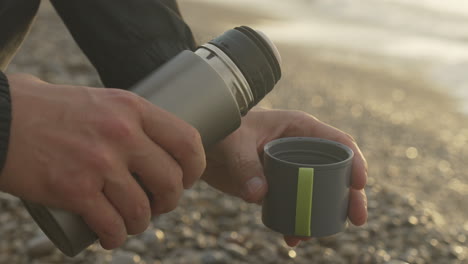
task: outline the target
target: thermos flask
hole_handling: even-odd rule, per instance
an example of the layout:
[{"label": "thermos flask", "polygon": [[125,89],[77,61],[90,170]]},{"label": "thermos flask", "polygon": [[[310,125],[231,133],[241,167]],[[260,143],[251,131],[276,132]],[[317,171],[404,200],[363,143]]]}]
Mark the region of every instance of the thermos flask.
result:
[{"label": "thermos flask", "polygon": [[[281,77],[280,56],[274,44],[262,33],[245,26],[241,26],[230,30],[201,46],[194,52],[187,50],[183,51],[133,87],[131,91],[143,97],[157,106],[169,111],[190,124],[199,131],[205,149],[227,136],[240,126],[241,118],[272,89]],[[24,200],[25,206],[33,218],[48,237],[64,254],[71,257],[81,252],[98,239],[95,233],[88,227],[80,216],[61,209],[50,208]]]}]

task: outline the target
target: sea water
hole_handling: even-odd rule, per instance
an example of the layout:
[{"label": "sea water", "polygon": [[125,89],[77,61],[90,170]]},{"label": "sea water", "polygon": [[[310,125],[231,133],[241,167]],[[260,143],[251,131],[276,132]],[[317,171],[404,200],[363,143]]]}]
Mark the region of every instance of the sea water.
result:
[{"label": "sea water", "polygon": [[304,45],[320,46],[333,49],[354,51],[363,55],[381,56],[397,60],[402,60],[407,64],[413,64],[424,73],[428,79],[436,84],[449,94],[459,100],[461,110],[468,114],[468,1],[464,0],[311,0],[293,0],[289,1],[277,0],[202,0],[231,5],[248,6],[249,10],[256,9],[268,12],[285,19],[274,21],[266,21],[257,27],[268,34],[276,43],[287,42],[300,42]]}]

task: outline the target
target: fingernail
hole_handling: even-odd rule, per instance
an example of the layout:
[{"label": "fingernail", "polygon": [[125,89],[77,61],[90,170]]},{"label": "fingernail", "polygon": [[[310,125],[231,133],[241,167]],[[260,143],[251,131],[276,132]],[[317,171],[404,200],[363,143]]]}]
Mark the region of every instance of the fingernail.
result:
[{"label": "fingernail", "polygon": [[257,176],[256,176],[247,181],[246,186],[246,193],[249,194],[253,194],[257,192],[263,185],[264,184],[263,179]]}]

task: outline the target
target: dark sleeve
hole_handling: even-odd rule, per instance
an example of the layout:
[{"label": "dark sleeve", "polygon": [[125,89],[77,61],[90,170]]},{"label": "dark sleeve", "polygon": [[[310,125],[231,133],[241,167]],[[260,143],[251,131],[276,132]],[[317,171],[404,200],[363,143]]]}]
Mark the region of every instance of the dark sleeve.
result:
[{"label": "dark sleeve", "polygon": [[11,106],[9,85],[6,77],[3,72],[0,71],[0,172],[2,171],[5,163],[8,151],[10,133],[11,121]]},{"label": "dark sleeve", "polygon": [[39,6],[40,0],[0,0],[0,70],[4,70],[25,37],[36,14]]},{"label": "dark sleeve", "polygon": [[1,70],[5,70],[8,64],[20,45],[24,38],[27,34],[40,4],[40,0],[0,0],[0,171],[2,171],[7,157],[9,143],[11,123],[11,105],[9,84],[6,76]]},{"label": "dark sleeve", "polygon": [[127,89],[184,49],[195,49],[195,43],[190,29],[182,19],[175,0],[50,0],[80,47],[97,70],[105,87],[122,88]]}]

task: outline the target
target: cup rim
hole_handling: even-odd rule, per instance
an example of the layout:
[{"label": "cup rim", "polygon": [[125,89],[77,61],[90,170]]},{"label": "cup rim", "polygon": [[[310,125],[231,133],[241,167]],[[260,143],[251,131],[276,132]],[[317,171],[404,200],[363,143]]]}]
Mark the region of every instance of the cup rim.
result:
[{"label": "cup rim", "polygon": [[[311,137],[286,137],[273,140],[264,145],[264,154],[270,158],[276,161],[288,166],[299,167],[312,167],[318,169],[333,169],[339,167],[344,166],[351,162],[354,156],[353,150],[349,147],[341,143],[334,141],[326,139]],[[268,151],[274,146],[280,144],[284,144],[292,142],[305,142],[324,143],[339,148],[345,151],[349,155],[346,159],[331,163],[323,164],[307,164],[288,161],[276,157]]]}]

